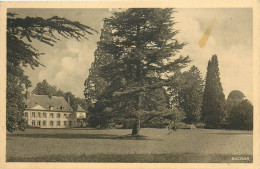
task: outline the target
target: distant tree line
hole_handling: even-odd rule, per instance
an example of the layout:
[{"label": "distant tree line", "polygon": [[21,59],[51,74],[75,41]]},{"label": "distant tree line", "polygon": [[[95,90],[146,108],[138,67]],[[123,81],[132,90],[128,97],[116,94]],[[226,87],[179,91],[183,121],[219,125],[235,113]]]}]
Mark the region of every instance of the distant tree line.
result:
[{"label": "distant tree line", "polygon": [[71,108],[75,111],[77,108],[79,104],[83,109],[87,110],[88,108],[88,104],[85,99],[78,97],[76,97],[73,93],[69,92],[65,92],[59,89],[54,85],[50,85],[45,78],[42,82],[37,83],[36,87],[33,89],[32,93],[38,95],[48,95],[59,96],[64,97],[68,102],[68,98],[70,100],[70,104]]}]

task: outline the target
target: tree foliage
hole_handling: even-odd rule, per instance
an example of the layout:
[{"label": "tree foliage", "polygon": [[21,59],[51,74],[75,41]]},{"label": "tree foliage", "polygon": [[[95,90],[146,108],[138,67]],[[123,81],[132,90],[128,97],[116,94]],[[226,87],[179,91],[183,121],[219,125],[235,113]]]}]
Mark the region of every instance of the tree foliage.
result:
[{"label": "tree foliage", "polygon": [[163,114],[164,119],[165,119],[169,120],[173,122],[173,124],[179,123],[180,122],[186,118],[185,112],[182,110],[178,108],[174,107],[173,108],[168,110],[165,114]]},{"label": "tree foliage", "polygon": [[[85,84],[86,88],[85,92],[86,98],[90,98],[94,96],[95,103],[95,107],[102,107],[101,113],[106,111],[108,107],[109,112],[105,113],[111,115],[111,117],[128,115],[139,121],[144,114],[149,114],[146,112],[153,112],[151,108],[147,109],[147,97],[156,89],[163,91],[163,86],[167,86],[169,82],[169,78],[165,77],[165,73],[176,71],[186,66],[189,61],[189,57],[174,57],[185,44],[177,41],[174,37],[179,31],[172,29],[175,23],[172,17],[173,9],[151,9],[130,9],[120,12],[115,12],[112,16],[105,19],[103,28],[98,47],[95,53],[95,60],[90,70],[90,75],[87,79]],[[105,85],[101,86],[97,83],[101,81]],[[153,97],[149,97],[149,102],[153,102]]]},{"label": "tree foliage", "polygon": [[245,95],[240,91],[238,90],[234,90],[229,93],[226,103],[227,101],[227,115],[229,116],[231,112],[232,108],[241,102],[245,99]]},{"label": "tree foliage", "polygon": [[98,45],[96,50],[94,54],[95,58],[93,64],[92,62],[91,67],[89,70],[89,74],[86,80],[85,81],[85,88],[84,92],[86,100],[91,103],[91,102],[95,102],[102,94],[105,90],[108,85],[109,81],[110,80],[107,80],[101,76],[102,71],[101,68],[106,65],[110,63],[113,59],[113,55],[109,54],[106,50],[103,44],[108,43],[112,40],[111,34],[112,30],[108,25],[106,20],[104,20],[104,23],[103,28],[101,31],[100,41],[96,44]]},{"label": "tree foliage", "polygon": [[226,107],[225,98],[220,80],[220,75],[219,71],[217,55],[213,55],[211,59],[208,63],[206,81],[203,98],[202,113],[203,121],[204,119],[207,128],[220,128],[222,124],[223,124],[227,117],[226,111]]},{"label": "tree foliage", "polygon": [[236,105],[231,109],[229,118],[228,119],[229,128],[233,129],[246,130],[252,130],[253,128],[253,105],[246,99]]},{"label": "tree foliage", "polygon": [[42,82],[37,83],[37,84],[32,93],[38,95],[46,95],[61,96],[65,98],[68,102],[68,98],[70,102],[70,105],[73,109],[75,111],[79,105],[86,110],[87,110],[88,106],[88,103],[85,101],[86,100],[75,96],[73,93],[69,92],[65,92],[59,89],[54,85],[50,85],[45,78]]},{"label": "tree foliage", "polygon": [[33,94],[40,95],[49,95],[51,94],[55,96],[56,94],[57,96],[57,87],[53,85],[50,85],[45,78],[42,82],[37,83],[37,84],[33,91],[32,92]]},{"label": "tree foliage", "polygon": [[172,85],[168,88],[168,92],[169,90],[173,98],[172,100],[173,104],[184,111],[186,115],[185,122],[190,123],[196,123],[200,121],[201,115],[201,110],[203,94],[203,87],[204,89],[203,80],[201,74],[199,70],[196,66],[192,66],[189,70],[182,73],[180,72],[177,73]]},{"label": "tree foliage", "polygon": [[6,107],[7,109],[6,115],[7,123],[7,130],[12,132],[20,128],[19,126],[23,126],[21,118],[24,110],[23,97],[22,92],[24,91],[24,87],[27,88],[31,86],[31,83],[27,76],[24,73],[23,67],[29,66],[33,69],[42,65],[39,61],[39,57],[43,54],[33,47],[32,42],[34,41],[38,41],[45,44],[53,46],[61,37],[68,38],[74,38],[78,40],[82,38],[87,38],[86,35],[93,34],[95,31],[89,27],[78,22],[75,22],[56,16],[46,19],[39,17],[32,17],[20,18],[15,15],[17,14],[9,13],[7,15],[7,93],[6,97],[7,103]]}]

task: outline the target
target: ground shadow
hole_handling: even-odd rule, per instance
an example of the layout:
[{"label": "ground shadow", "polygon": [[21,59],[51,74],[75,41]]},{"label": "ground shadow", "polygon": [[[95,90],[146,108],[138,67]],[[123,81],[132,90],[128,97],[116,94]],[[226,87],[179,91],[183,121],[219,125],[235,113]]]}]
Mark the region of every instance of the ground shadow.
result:
[{"label": "ground shadow", "polygon": [[147,136],[139,135],[131,136],[133,135],[122,135],[104,134],[7,134],[8,137],[19,137],[36,138],[49,138],[66,139],[81,139],[79,138],[86,139],[111,139],[128,140],[150,140]]}]

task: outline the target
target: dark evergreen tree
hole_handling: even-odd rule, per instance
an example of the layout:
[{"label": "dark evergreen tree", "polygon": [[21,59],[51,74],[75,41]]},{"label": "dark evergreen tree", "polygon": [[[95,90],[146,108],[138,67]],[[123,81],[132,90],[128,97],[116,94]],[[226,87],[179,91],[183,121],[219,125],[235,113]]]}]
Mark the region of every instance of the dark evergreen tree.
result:
[{"label": "dark evergreen tree", "polygon": [[[125,115],[130,116],[135,119],[132,134],[138,134],[138,127],[143,116],[148,114],[153,111],[147,109],[145,105],[148,93],[156,89],[162,89],[163,86],[169,85],[169,79],[165,78],[165,73],[175,71],[185,67],[189,61],[189,57],[182,57],[174,58],[179,50],[186,44],[180,43],[173,37],[179,32],[173,29],[174,22],[172,17],[173,9],[150,9],[130,9],[120,12],[115,12],[114,15],[104,20],[104,28],[98,46],[95,59],[101,61],[97,65],[92,65],[95,71],[94,75],[96,75],[106,82],[106,88],[101,88],[102,92],[98,91],[99,95],[96,97],[95,106],[103,107],[103,111],[108,117],[108,113],[112,117],[121,117]],[[92,79],[88,78],[86,85],[86,92],[87,96],[92,86],[97,85]],[[91,80],[95,83],[92,85],[90,81]],[[99,68],[94,68],[96,66]]]},{"label": "dark evergreen tree", "polygon": [[107,52],[105,46],[104,48],[104,44],[110,43],[112,40],[111,33],[112,35],[112,28],[107,24],[107,20],[105,19],[104,21],[103,28],[101,31],[100,41],[96,44],[98,45],[96,50],[94,54],[95,58],[89,70],[89,74],[86,80],[85,81],[85,88],[84,92],[86,100],[90,103],[93,103],[97,101],[97,100],[104,91],[108,85],[109,81],[109,80],[102,77],[102,73],[103,73],[101,69],[103,66],[108,64],[113,60],[113,56]]},{"label": "dark evergreen tree", "polygon": [[7,130],[11,132],[24,127],[24,121],[22,118],[22,114],[24,110],[23,96],[22,93],[24,91],[24,87],[27,88],[31,86],[31,83],[27,76],[24,73],[23,67],[29,66],[33,69],[38,66],[42,65],[39,61],[39,57],[43,54],[33,47],[31,42],[35,40],[45,44],[53,46],[56,42],[60,40],[58,34],[61,37],[70,38],[74,38],[78,40],[82,38],[86,38],[86,35],[94,33],[94,30],[89,27],[78,22],[73,22],[66,19],[55,16],[48,19],[44,19],[40,17],[32,17],[20,18],[15,15],[17,14],[7,13],[7,24],[7,90],[6,99],[7,103],[6,108],[6,118]]},{"label": "dark evergreen tree", "polygon": [[206,81],[203,98],[202,111],[202,117],[205,123],[207,128],[221,128],[222,125],[225,121],[227,117],[226,108],[225,98],[220,80],[220,75],[219,71],[217,55],[213,55],[211,59],[210,61],[209,59],[207,70]]}]

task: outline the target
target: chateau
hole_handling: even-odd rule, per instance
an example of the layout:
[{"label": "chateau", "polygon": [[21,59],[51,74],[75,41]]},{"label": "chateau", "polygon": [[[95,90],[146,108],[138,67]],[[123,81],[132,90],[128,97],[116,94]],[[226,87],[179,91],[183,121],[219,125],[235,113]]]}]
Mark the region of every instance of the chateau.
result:
[{"label": "chateau", "polygon": [[68,97],[68,102],[63,98],[65,97],[57,96],[39,95],[31,94],[27,91],[25,95],[24,101],[25,105],[24,117],[25,117],[29,126],[43,128],[62,128],[77,127],[81,127],[86,126],[86,112],[79,104],[77,110],[74,112],[72,108],[70,106],[70,101]]}]

